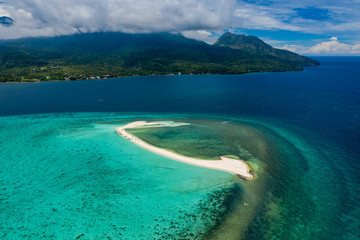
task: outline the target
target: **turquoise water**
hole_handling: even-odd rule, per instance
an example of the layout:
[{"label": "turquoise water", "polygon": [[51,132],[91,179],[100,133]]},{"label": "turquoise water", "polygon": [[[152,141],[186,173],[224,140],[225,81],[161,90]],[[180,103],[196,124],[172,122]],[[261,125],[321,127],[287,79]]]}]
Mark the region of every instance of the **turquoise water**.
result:
[{"label": "turquoise water", "polygon": [[[3,117],[1,121],[1,160],[2,170],[0,174],[2,207],[0,224],[2,239],[168,239],[252,239],[256,238],[277,239],[325,239],[330,235],[337,239],[341,234],[339,218],[342,214],[343,196],[349,194],[342,186],[347,179],[340,166],[333,165],[332,145],[321,146],[314,135],[308,140],[305,132],[300,139],[294,132],[272,124],[251,119],[195,115],[173,115],[84,113],[80,114],[56,114]],[[213,124],[220,121],[231,126],[230,136],[235,134],[237,124],[240,130],[239,139],[257,136],[256,144],[245,145],[251,161],[257,163],[257,178],[252,181],[241,180],[227,173],[195,167],[174,161],[147,151],[119,136],[115,131],[116,126],[142,119],[168,119],[186,121],[198,124]],[[250,133],[254,128],[258,133]],[[344,179],[337,179],[338,174]]]},{"label": "turquoise water", "polygon": [[[227,210],[214,204],[219,204],[233,185],[233,178],[230,174],[194,167],[173,161],[146,151],[119,136],[115,131],[115,125],[97,124],[98,122],[109,120],[106,116],[98,117],[91,115],[68,115],[40,115],[1,118],[1,151],[0,156],[2,168],[0,175],[1,189],[1,216],[0,221],[1,239],[74,239],[79,236],[89,239],[96,239],[108,237],[116,239],[146,239],[163,238],[168,235],[197,234],[207,231],[209,226],[214,225],[212,216],[205,216],[212,211],[219,212],[217,217],[221,218],[221,212]],[[188,217],[197,213],[204,205],[213,204],[204,216]]]},{"label": "turquoise water", "polygon": [[[264,73],[228,76],[214,75],[188,76],[151,76],[90,81],[56,82],[29,84],[0,84],[0,224],[0,239],[285,239],[360,239],[360,120],[360,58],[340,58],[318,58],[323,65],[300,72]],[[137,120],[161,119],[177,121],[228,122],[237,131],[229,131],[224,139],[236,138],[225,150],[240,154],[257,165],[257,178],[252,181],[243,181],[227,173],[190,166],[150,153],[119,137],[114,130],[117,125]],[[209,143],[227,143],[208,133],[214,126],[181,137],[198,140],[214,137]],[[171,137],[176,139],[177,133],[173,132]],[[235,148],[238,142],[242,148]],[[253,136],[248,142],[246,137]]]}]

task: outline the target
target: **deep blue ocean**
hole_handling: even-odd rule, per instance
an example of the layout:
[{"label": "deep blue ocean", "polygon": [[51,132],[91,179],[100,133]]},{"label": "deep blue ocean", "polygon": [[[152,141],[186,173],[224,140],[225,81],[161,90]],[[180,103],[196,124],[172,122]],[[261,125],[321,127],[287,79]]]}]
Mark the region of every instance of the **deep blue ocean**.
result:
[{"label": "deep blue ocean", "polygon": [[[284,200],[277,203],[288,208],[279,221],[272,225],[261,217],[262,211],[258,210],[247,231],[242,235],[242,239],[312,239],[356,239],[360,238],[360,57],[314,57],[321,62],[321,66],[309,67],[299,72],[265,73],[256,73],[241,75],[198,75],[125,77],[113,79],[79,81],[28,83],[8,83],[0,84],[0,116],[3,138],[0,146],[7,147],[4,143],[14,129],[3,130],[7,120],[15,129],[18,115],[25,117],[40,116],[39,114],[56,114],[81,113],[97,113],[123,115],[134,117],[143,116],[195,116],[231,119],[257,124],[277,134],[272,140],[285,139],[303,158],[304,168],[313,175],[300,181],[304,186],[297,197],[295,187],[289,183],[288,189],[294,187],[293,192],[271,190],[273,194],[283,194]],[[11,194],[8,187],[3,184],[0,202],[10,203]],[[0,235],[13,239],[7,232],[14,226],[0,227]],[[3,150],[4,155],[0,155],[0,161],[15,160],[17,155],[5,154]],[[189,195],[188,202],[195,201],[200,195]],[[69,235],[56,235],[57,239],[68,239]],[[291,221],[285,221],[286,215],[291,213]],[[285,228],[297,225],[293,230],[287,232]],[[210,185],[206,185],[209,189],[216,185],[215,180]],[[286,199],[295,199],[292,206]],[[143,239],[153,239],[144,233]],[[301,197],[305,193],[315,197]],[[223,181],[224,176],[220,174],[217,178]],[[87,239],[96,239],[96,233]],[[276,228],[276,224],[284,229],[280,231]],[[300,223],[306,215],[306,223]],[[5,174],[6,170],[1,170],[0,175]],[[319,213],[311,215],[312,210]],[[7,151],[12,149],[9,144]],[[277,184],[274,179],[273,185]],[[3,217],[9,216],[4,213]]]}]

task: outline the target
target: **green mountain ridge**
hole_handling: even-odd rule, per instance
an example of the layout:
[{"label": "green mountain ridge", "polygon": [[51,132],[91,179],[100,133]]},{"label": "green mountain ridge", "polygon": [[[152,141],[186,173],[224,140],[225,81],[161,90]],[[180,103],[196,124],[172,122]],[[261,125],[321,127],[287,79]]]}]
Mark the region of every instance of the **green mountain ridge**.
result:
[{"label": "green mountain ridge", "polygon": [[[276,54],[271,54],[271,47],[266,51],[256,45],[252,47],[250,43],[243,48],[234,42],[226,42],[228,34],[220,38],[216,44],[210,45],[204,42],[188,39],[179,34],[162,33],[148,34],[102,33],[88,33],[68,36],[41,38],[34,38],[0,41],[0,81],[10,81],[59,80],[70,79],[70,80],[134,75],[169,74],[237,74],[266,71],[270,72],[302,70],[302,66],[319,65],[317,61],[289,52],[282,55],[275,50]],[[239,49],[234,49],[234,46],[239,46]],[[252,48],[256,51],[248,51]]]},{"label": "green mountain ridge", "polygon": [[227,32],[212,45],[216,46],[227,47],[234,49],[242,50],[247,52],[251,54],[259,55],[263,55],[274,56],[279,58],[283,60],[286,60],[295,64],[299,64],[303,66],[313,65],[314,66],[319,65],[319,62],[310,58],[306,57],[300,55],[287,50],[280,49],[274,48],[260,39],[254,36],[238,35],[233,34],[229,32]]}]

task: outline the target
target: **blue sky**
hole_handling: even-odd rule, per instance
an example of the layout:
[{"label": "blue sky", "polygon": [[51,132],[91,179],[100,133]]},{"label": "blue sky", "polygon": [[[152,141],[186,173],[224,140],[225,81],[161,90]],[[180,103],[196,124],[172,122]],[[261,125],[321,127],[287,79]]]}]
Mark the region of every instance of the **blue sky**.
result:
[{"label": "blue sky", "polygon": [[[243,33],[257,36],[274,46],[291,50],[309,55],[360,55],[360,0],[345,0],[337,1],[329,0],[307,1],[309,0],[297,1],[282,0],[274,1],[264,1],[249,0],[245,1],[238,1],[239,7],[235,12],[243,22],[234,27],[230,30],[237,33]],[[256,17],[250,17],[251,15]]]},{"label": "blue sky", "polygon": [[12,27],[0,26],[0,39],[6,39],[26,37],[66,35],[82,32],[116,31],[133,33],[144,32],[178,32],[188,37],[212,43],[226,31],[257,36],[273,46],[294,51],[306,55],[360,55],[360,0],[312,0],[293,1],[287,0],[138,0],[75,0],[24,0],[18,1],[12,0],[4,1],[0,2],[0,16],[8,16],[15,20]]}]

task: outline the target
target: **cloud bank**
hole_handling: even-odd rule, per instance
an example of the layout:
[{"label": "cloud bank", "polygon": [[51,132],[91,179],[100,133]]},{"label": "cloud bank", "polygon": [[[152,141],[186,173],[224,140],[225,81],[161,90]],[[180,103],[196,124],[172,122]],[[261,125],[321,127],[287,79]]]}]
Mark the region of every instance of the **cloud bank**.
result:
[{"label": "cloud bank", "polygon": [[15,20],[13,27],[8,29],[0,28],[0,39],[6,39],[37,36],[50,36],[72,34],[82,32],[90,32],[117,31],[130,33],[198,31],[205,30],[222,30],[230,27],[233,15],[232,12],[236,5],[236,0],[200,0],[196,1],[190,0],[104,0],[100,1],[96,0],[66,0],[58,1],[36,0],[23,0],[0,4],[0,16],[5,16],[10,17]]},{"label": "cloud bank", "polygon": [[360,55],[360,45],[359,43],[349,44],[340,42],[337,37],[331,37],[329,40],[323,41],[315,45],[307,47],[308,46],[286,44],[282,46],[278,46],[277,48],[283,49],[307,55],[317,55],[319,56],[324,55],[328,56],[329,55]]},{"label": "cloud bank", "polygon": [[278,0],[270,1],[266,4],[261,4],[257,1],[243,0],[245,1],[238,1],[238,6],[234,13],[236,25],[240,28],[250,29],[273,30],[286,30],[317,34],[322,33],[353,31],[360,32],[360,5],[351,0],[344,0],[340,2],[324,0],[316,1],[316,6],[307,4],[315,4],[307,1],[298,1]]},{"label": "cloud bank", "polygon": [[[341,54],[358,54],[358,43],[360,36],[360,0],[349,0],[337,1],[333,0],[303,1],[275,0],[120,0],[10,0],[6,2],[0,0],[0,16],[6,16],[15,20],[10,28],[0,24],[0,39],[10,39],[28,37],[69,35],[74,33],[103,32],[147,33],[154,32],[178,32],[188,37],[212,43],[225,31],[231,31],[241,33],[248,30],[255,31],[253,34],[263,37],[273,36],[273,40],[287,41],[282,44],[283,48],[306,54],[340,54],[339,51],[345,51]],[[300,35],[295,39],[287,38],[286,33],[298,33],[307,34],[305,39]],[[348,42],[346,44],[335,39],[323,41],[335,35]],[[273,32],[279,32],[278,36],[274,36]]]},{"label": "cloud bank", "polygon": [[318,54],[325,55],[323,54],[330,55],[356,55],[360,54],[360,44],[347,44],[339,42],[337,37],[333,37],[329,40],[331,41],[326,41],[318,44],[314,46],[309,49],[309,53],[314,54]]}]

